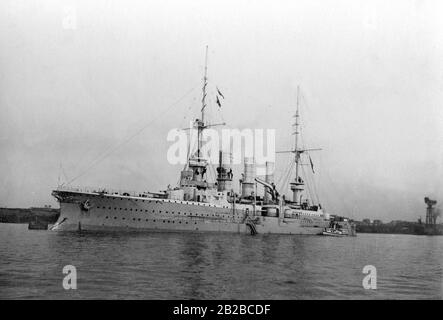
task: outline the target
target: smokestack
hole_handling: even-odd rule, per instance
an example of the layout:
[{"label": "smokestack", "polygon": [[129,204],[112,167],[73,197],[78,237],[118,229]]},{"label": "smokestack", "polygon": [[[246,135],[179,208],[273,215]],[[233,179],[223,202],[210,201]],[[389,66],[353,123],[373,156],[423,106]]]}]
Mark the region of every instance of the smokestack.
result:
[{"label": "smokestack", "polygon": [[229,153],[224,153],[220,150],[219,157],[219,166],[217,169],[218,175],[217,179],[218,183],[218,192],[227,191],[225,190],[230,191],[232,188],[232,176],[233,176],[231,164],[231,154]]},{"label": "smokestack", "polygon": [[242,197],[245,198],[250,197],[254,191],[255,168],[255,167],[253,158],[245,157],[244,160],[244,175],[242,185]]}]

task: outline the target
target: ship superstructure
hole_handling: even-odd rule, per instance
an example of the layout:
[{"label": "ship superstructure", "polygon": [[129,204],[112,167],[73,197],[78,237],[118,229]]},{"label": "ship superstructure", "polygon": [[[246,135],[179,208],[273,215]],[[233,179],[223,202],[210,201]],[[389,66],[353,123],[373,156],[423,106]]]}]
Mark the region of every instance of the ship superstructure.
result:
[{"label": "ship superstructure", "polygon": [[[233,178],[231,154],[220,151],[218,164],[216,168],[216,181],[211,182],[207,175],[209,163],[203,156],[201,151],[203,143],[202,134],[205,129],[212,126],[205,120],[207,75],[207,62],[205,64],[202,93],[202,104],[200,118],[194,121],[194,127],[197,131],[197,146],[195,152],[189,152],[186,165],[180,174],[179,184],[175,188],[170,187],[160,192],[132,192],[93,188],[88,189],[68,186],[61,186],[52,192],[60,204],[60,217],[51,229],[60,230],[141,229],[163,231],[205,231],[259,234],[269,233],[284,234],[321,234],[330,222],[328,214],[324,213],[321,207],[302,200],[301,195],[304,188],[304,182],[298,172],[301,155],[309,149],[302,150],[298,147],[299,119],[298,98],[297,103],[295,130],[295,149],[288,151],[295,155],[296,172],[295,179],[289,184],[293,195],[291,200],[281,197],[274,184],[274,163],[266,162],[266,175],[262,179],[256,175],[256,167],[253,158],[245,158],[243,172],[239,192],[233,190]],[[262,185],[264,190],[263,195],[258,195],[257,185]]]}]

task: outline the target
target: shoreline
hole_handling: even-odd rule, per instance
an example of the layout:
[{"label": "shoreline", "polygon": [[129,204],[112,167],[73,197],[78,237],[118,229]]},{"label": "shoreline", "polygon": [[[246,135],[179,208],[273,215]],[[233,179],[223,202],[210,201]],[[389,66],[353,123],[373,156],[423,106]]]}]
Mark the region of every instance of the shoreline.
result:
[{"label": "shoreline", "polygon": [[60,210],[58,209],[47,207],[32,207],[28,208],[0,208],[0,223],[28,223],[34,221],[44,222],[51,223],[55,223],[60,215]]}]

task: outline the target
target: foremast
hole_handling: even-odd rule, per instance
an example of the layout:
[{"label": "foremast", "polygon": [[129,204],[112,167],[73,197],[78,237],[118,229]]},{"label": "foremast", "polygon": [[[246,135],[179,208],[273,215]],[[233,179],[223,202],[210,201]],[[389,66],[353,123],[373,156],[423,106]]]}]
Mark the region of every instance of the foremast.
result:
[{"label": "foremast", "polygon": [[[203,145],[203,132],[206,127],[205,122],[205,109],[207,105],[206,102],[207,70],[208,46],[206,46],[205,62],[203,82],[202,90],[201,109],[201,118],[194,121],[194,126],[197,130],[197,150],[188,157],[186,167],[182,172],[181,181],[181,186],[187,186],[191,185],[195,186],[199,188],[206,188],[207,184],[204,179],[206,173],[207,167],[207,160],[203,158],[201,150]],[[191,148],[191,145],[188,147]]]},{"label": "foremast", "polygon": [[[200,189],[206,189],[209,185],[206,179],[206,174],[208,165],[208,161],[204,157],[202,153],[203,141],[203,131],[208,128],[219,125],[224,125],[224,123],[210,125],[205,122],[205,110],[207,106],[206,99],[207,95],[208,75],[207,77],[208,63],[208,46],[206,46],[205,61],[203,81],[201,105],[201,115],[200,119],[196,119],[193,125],[195,130],[197,128],[197,148],[196,152],[191,154],[187,159],[187,164],[181,174],[180,185],[182,187],[191,186]],[[188,149],[191,149],[190,144]]]},{"label": "foremast", "polygon": [[207,92],[206,94],[207,80],[207,72],[208,50],[208,46],[206,46],[205,62],[204,73],[202,91],[202,97],[201,120],[197,119],[196,124],[198,132],[198,140],[197,157],[199,158],[201,157],[202,137],[203,130],[206,128],[205,123],[205,110],[207,105],[206,104],[206,98]]},{"label": "foremast", "polygon": [[297,91],[296,108],[294,129],[295,140],[295,144],[293,152],[295,157],[295,176],[294,181],[290,183],[290,188],[293,193],[293,202],[300,205],[301,199],[299,201],[299,195],[304,189],[304,183],[302,179],[299,175],[300,156],[303,150],[299,150],[298,146],[298,142],[300,131],[300,125],[299,120],[300,116],[299,111],[299,86],[297,86]]}]

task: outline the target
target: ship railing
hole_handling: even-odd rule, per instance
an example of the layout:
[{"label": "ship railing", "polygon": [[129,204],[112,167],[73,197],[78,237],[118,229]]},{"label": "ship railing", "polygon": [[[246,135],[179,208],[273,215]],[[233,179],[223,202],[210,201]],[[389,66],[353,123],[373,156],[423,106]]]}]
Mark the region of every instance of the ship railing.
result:
[{"label": "ship railing", "polygon": [[80,187],[74,186],[60,186],[56,189],[59,191],[68,191],[73,192],[92,193],[102,194],[115,195],[125,196],[140,197],[147,197],[152,193],[148,192],[144,191],[145,192],[139,192],[127,190],[115,189],[100,187],[90,187],[84,186]]}]

